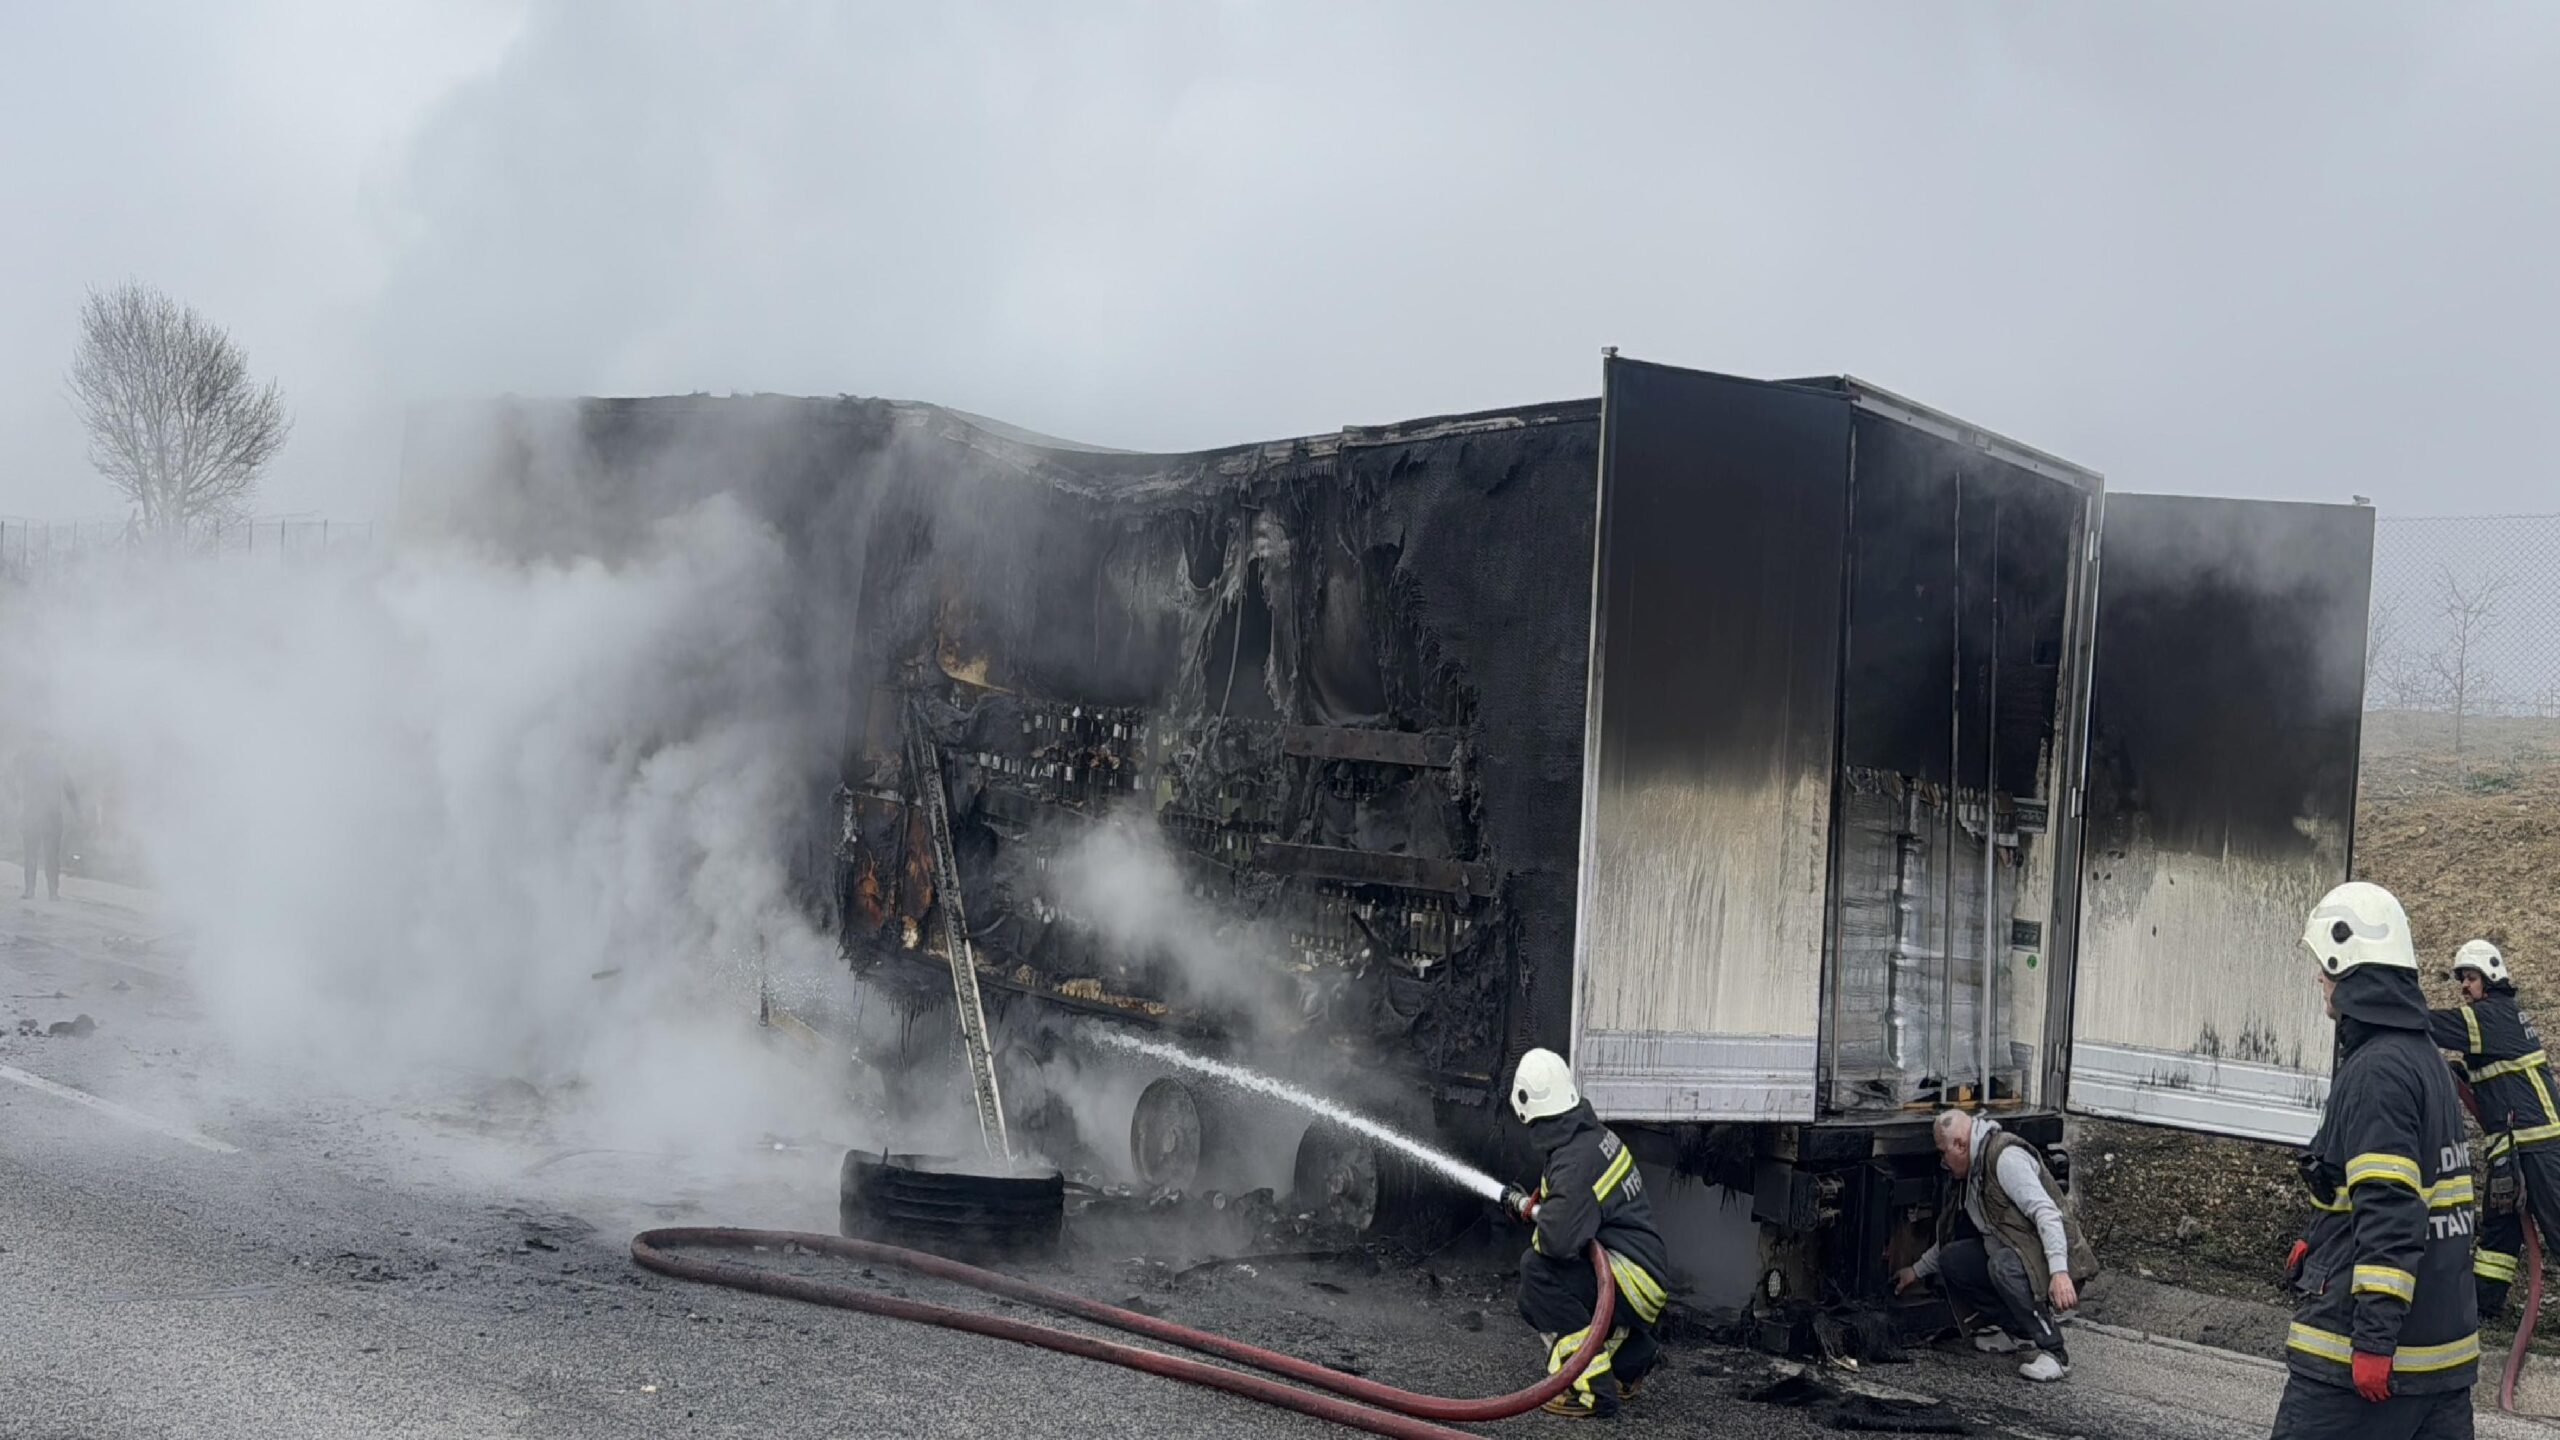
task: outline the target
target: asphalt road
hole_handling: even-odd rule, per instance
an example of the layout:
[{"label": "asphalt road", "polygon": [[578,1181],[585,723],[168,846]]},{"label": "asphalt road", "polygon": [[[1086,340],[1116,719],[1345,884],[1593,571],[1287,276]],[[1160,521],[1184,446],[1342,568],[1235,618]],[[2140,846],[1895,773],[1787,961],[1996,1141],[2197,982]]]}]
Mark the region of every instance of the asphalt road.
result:
[{"label": "asphalt road", "polygon": [[[937,1437],[1338,1435],[1346,1432],[1214,1394],[1004,1343],[665,1280],[628,1262],[629,1233],[655,1223],[831,1229],[836,1148],[738,1137],[693,1155],[635,1154],[536,1140],[503,1091],[465,1080],[414,1087],[395,1103],[307,1092],[229,1060],[196,1015],[181,958],[135,942],[156,932],[147,896],[74,880],[61,902],[0,900],[0,1437],[556,1436],[893,1434]],[[1267,1266],[1166,1284],[1112,1255],[1084,1254],[1051,1279],[1112,1299],[1141,1290],[1166,1313],[1423,1389],[1486,1394],[1527,1383],[1538,1347],[1510,1315],[1497,1260],[1420,1270]],[[2080,1328],[2068,1383],[2030,1388],[1999,1360],[1944,1352],[1847,1380],[1948,1400],[1987,1434],[2216,1440],[2266,1434],[2282,1375],[2264,1362]],[[1694,1346],[1681,1351],[1629,1418],[1665,1436],[1833,1436],[1813,1412],[1748,1401],[1780,1372],[1753,1354]],[[18,1035],[83,1014],[97,1026],[87,1035]],[[1551,1432],[1561,1423],[1532,1416],[1491,1433]],[[2548,1433],[2484,1415],[2483,1435]]]}]

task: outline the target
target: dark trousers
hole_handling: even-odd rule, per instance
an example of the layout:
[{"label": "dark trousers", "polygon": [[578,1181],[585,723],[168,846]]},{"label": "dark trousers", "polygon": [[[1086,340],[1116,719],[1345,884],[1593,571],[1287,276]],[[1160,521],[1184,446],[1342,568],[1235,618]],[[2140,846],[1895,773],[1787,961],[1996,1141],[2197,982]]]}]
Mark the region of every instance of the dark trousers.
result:
[{"label": "dark trousers", "polygon": [[[1581,1336],[1589,1327],[1598,1298],[1596,1279],[1587,1256],[1563,1262],[1530,1249],[1522,1254],[1517,1311],[1531,1329],[1543,1335],[1558,1337],[1555,1348],[1561,1355],[1569,1356]],[[1643,1378],[1659,1362],[1660,1348],[1653,1326],[1636,1313],[1622,1295],[1611,1328],[1626,1331],[1626,1339],[1592,1369],[1627,1381]]]},{"label": "dark trousers", "polygon": [[2325,1384],[2290,1374],[2279,1407],[2270,1440],[2473,1440],[2473,1395],[2469,1388],[2428,1395],[2397,1395],[2379,1404],[2367,1401],[2350,1387]]},{"label": "dark trousers", "polygon": [[2529,1209],[2547,1254],[2560,1240],[2560,1144],[2546,1143],[2495,1158],[2491,1163],[2489,1204],[2484,1207],[2474,1262],[2476,1290],[2481,1318],[2485,1321],[2505,1313],[2511,1281],[2522,1280],[2523,1224]]},{"label": "dark trousers", "polygon": [[2061,1356],[2066,1353],[2064,1341],[2021,1256],[2007,1244],[1976,1236],[1950,1241],[1940,1252],[1937,1271],[1947,1293],[1959,1308],[1991,1321],[2010,1336]]},{"label": "dark trousers", "polygon": [[65,848],[66,826],[59,815],[46,817],[29,817],[22,826],[22,864],[24,871],[23,895],[30,898],[34,895],[39,869],[45,874],[48,895],[59,899],[60,872]]}]

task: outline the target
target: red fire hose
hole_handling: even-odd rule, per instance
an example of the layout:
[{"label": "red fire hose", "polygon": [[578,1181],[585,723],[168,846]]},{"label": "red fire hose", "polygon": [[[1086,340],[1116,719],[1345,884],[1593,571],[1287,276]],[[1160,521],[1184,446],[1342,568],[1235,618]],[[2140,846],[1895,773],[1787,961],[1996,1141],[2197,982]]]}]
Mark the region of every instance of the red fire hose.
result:
[{"label": "red fire hose", "polygon": [[[1280,1353],[923,1252],[832,1235],[717,1227],[672,1227],[641,1232],[630,1244],[635,1263],[673,1277],[917,1322],[1048,1348],[1222,1391],[1400,1440],[1458,1440],[1467,1434],[1434,1422],[1489,1422],[1526,1413],[1565,1391],[1599,1355],[1611,1330],[1617,1293],[1606,1253],[1595,1241],[1589,1249],[1599,1294],[1589,1333],[1564,1366],[1535,1386],[1504,1396],[1473,1400],[1436,1397],[1409,1392]],[[1245,1372],[1055,1327],[887,1295],[867,1288],[801,1277],[748,1265],[669,1253],[679,1247],[738,1250],[779,1249],[786,1246],[866,1264],[891,1266],[1178,1346],[1300,1382],[1314,1391]]]},{"label": "red fire hose", "polygon": [[2524,1308],[2500,1387],[2500,1406],[2503,1411],[2515,1413],[2515,1390],[2533,1336],[2542,1298],[2542,1253],[2538,1224],[2528,1212],[2524,1217],[2524,1257],[2528,1278]]}]

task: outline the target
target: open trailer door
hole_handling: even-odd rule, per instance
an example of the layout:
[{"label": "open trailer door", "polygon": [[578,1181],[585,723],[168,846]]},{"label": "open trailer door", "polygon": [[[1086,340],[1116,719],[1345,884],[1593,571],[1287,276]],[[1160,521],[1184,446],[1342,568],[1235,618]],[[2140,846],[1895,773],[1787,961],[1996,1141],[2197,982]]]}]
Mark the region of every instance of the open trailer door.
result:
[{"label": "open trailer door", "polygon": [[2374,515],[2364,507],[2115,494],[2104,500],[2086,780],[2079,923],[2073,974],[2068,1103],[2072,1111],[2263,1140],[2304,1142],[2318,1125],[2334,1040],[2300,931],[2311,906],[2349,873],[2357,785]]},{"label": "open trailer door", "polygon": [[1606,361],[1576,944],[1573,1060],[1582,1090],[1605,1118],[1662,1122],[1814,1119],[1852,412],[1846,395],[1620,360]]}]

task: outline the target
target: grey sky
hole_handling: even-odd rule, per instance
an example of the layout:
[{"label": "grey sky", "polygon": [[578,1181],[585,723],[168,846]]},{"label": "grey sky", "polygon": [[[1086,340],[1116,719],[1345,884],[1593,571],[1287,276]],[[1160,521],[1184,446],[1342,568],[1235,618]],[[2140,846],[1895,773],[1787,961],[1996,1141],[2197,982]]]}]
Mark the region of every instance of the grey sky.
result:
[{"label": "grey sky", "polygon": [[2536,422],[2559,383],[2560,7],[2545,5],[1855,5],[900,4],[90,3],[0,2],[0,515],[93,516],[115,508],[88,468],[60,386],[83,286],[135,276],[162,285],[228,324],[291,398],[302,423],[261,508],[360,517],[385,510],[405,398],[499,392],[766,390],[926,397],[1096,443],[1173,449],[1593,391],[1598,347],[1760,376],[1850,371],[2107,471],[2117,487],[2324,498],[2363,492],[2398,513],[2560,509],[2560,479]]}]

